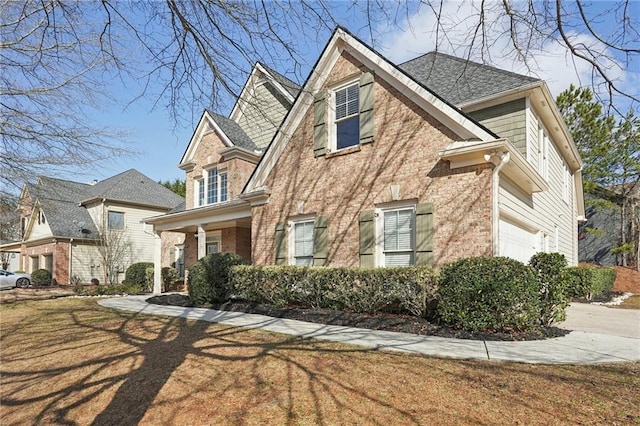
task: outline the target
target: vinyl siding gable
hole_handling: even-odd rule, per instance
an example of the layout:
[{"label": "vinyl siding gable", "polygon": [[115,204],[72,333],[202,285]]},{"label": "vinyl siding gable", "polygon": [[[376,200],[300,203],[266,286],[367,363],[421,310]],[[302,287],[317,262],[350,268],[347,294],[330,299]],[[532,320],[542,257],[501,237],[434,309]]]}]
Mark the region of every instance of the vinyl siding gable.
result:
[{"label": "vinyl siding gable", "polygon": [[525,98],[521,98],[516,100],[488,108],[469,113],[469,115],[501,137],[509,139],[512,144],[525,156],[527,155],[526,150],[527,138],[526,111],[527,111]]},{"label": "vinyl siding gable", "polygon": [[246,104],[238,123],[252,141],[260,148],[264,148],[268,145],[290,107],[287,100],[272,87],[270,83],[264,83],[258,85],[253,92],[253,96]]}]

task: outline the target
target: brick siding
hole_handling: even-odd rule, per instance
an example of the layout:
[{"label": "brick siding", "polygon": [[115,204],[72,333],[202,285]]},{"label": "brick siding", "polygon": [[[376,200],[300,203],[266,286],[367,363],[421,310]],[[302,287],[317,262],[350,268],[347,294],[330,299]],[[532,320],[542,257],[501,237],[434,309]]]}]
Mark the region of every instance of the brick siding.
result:
[{"label": "brick siding", "polygon": [[[265,182],[271,191],[269,203],[253,208],[252,229],[253,242],[252,261],[257,264],[273,264],[275,260],[275,224],[298,214],[298,203],[303,202],[303,214],[314,214],[328,217],[328,263],[332,266],[359,266],[359,213],[363,210],[372,209],[378,204],[392,201],[390,185],[397,184],[400,189],[400,199],[421,203],[430,202],[434,204],[434,263],[436,268],[461,257],[492,254],[492,212],[491,193],[492,165],[450,170],[448,163],[437,159],[437,152],[460,138],[381,79],[375,77],[375,142],[342,152],[314,158],[313,151],[313,107],[310,108]],[[336,63],[327,81],[326,87],[356,75],[365,69],[346,53]]]}]

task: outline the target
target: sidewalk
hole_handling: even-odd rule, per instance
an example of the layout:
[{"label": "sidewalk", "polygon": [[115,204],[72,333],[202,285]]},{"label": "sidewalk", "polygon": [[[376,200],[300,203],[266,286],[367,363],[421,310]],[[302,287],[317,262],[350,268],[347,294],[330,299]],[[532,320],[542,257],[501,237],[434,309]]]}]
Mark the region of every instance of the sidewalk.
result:
[{"label": "sidewalk", "polygon": [[237,312],[216,311],[211,309],[153,305],[145,302],[150,295],[132,296],[98,300],[99,304],[106,307],[145,314],[169,316],[220,323],[249,328],[257,328],[272,332],[357,345],[375,349],[399,351],[430,356],[465,359],[553,364],[586,364],[635,361],[640,360],[640,339],[581,331],[573,331],[565,336],[548,340],[511,342],[497,341],[480,341],[415,335],[403,333],[372,330],[312,323]]}]

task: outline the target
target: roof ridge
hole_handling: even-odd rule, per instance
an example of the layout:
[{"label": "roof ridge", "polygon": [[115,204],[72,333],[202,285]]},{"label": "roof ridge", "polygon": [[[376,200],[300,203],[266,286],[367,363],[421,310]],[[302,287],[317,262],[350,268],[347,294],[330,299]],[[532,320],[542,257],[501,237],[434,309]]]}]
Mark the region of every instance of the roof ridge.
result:
[{"label": "roof ridge", "polygon": [[263,67],[268,71],[280,77],[285,80],[292,85],[298,87],[296,88],[301,88],[300,84],[294,81],[278,71],[271,67],[259,61],[257,63]]},{"label": "roof ridge", "polygon": [[500,68],[499,67],[478,62],[469,58],[463,58],[450,54],[434,50],[418,56],[412,59],[405,61],[397,66],[403,65],[426,56],[432,55],[445,57],[456,61],[490,70],[504,74],[507,74],[518,77],[523,77],[529,79],[533,81],[542,81],[541,79],[512,71]]}]

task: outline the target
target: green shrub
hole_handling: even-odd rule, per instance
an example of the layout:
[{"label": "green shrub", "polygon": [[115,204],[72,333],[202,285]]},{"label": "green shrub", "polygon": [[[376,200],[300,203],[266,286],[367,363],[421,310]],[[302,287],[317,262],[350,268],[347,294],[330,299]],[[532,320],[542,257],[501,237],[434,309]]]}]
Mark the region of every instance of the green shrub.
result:
[{"label": "green shrub", "polygon": [[199,306],[228,300],[232,293],[232,288],[229,282],[229,276],[230,268],[235,265],[241,265],[250,263],[247,260],[235,254],[229,253],[218,253],[208,255],[201,259],[189,269],[188,282],[188,290],[191,301],[194,305]]},{"label": "green shrub", "polygon": [[33,285],[44,286],[51,285],[52,279],[52,275],[48,270],[44,269],[37,269],[31,273],[31,280]]},{"label": "green shrub", "polygon": [[147,267],[145,271],[145,279],[143,289],[144,287],[145,291],[150,292],[153,290],[154,280],[154,267]]},{"label": "green shrub", "polygon": [[566,270],[567,262],[565,256],[559,253],[536,253],[530,260],[529,264],[533,269],[536,275],[541,300],[540,315],[540,323],[544,326],[549,326],[555,322],[560,322],[566,319],[566,314],[565,310],[569,303],[568,293],[569,281],[568,273]]},{"label": "green shrub", "polygon": [[125,275],[125,282],[129,284],[136,284],[145,285],[146,281],[146,272],[147,268],[153,268],[153,262],[140,262],[130,265],[127,269]]},{"label": "green shrub", "polygon": [[161,277],[164,287],[163,291],[168,291],[169,288],[177,281],[179,277],[177,269],[170,267],[163,267],[161,270]]},{"label": "green shrub", "polygon": [[438,306],[437,310],[440,319],[444,324],[472,332],[485,331],[534,331],[539,325],[540,299],[536,284],[536,277],[531,268],[515,260],[502,257],[476,257],[462,259],[446,266],[441,270],[438,292]]},{"label": "green shrub", "polygon": [[566,268],[569,276],[568,296],[576,298],[587,298],[588,300],[610,290],[614,285],[616,277],[616,270],[612,268],[588,267],[582,266]]},{"label": "green shrub", "polygon": [[383,312],[408,313],[419,316],[428,316],[434,311],[437,276],[432,269],[421,267],[364,269],[356,268],[339,268],[281,266],[235,266],[231,273],[231,284],[237,296],[253,302],[274,304],[280,306],[292,305],[311,308],[344,309],[368,313]]},{"label": "green shrub", "polygon": [[88,296],[113,295],[130,294],[130,295],[143,293],[143,289],[141,285],[137,284],[117,284],[113,285],[100,286],[91,288],[85,288],[81,286],[77,286],[74,288],[74,292],[79,295]]}]

